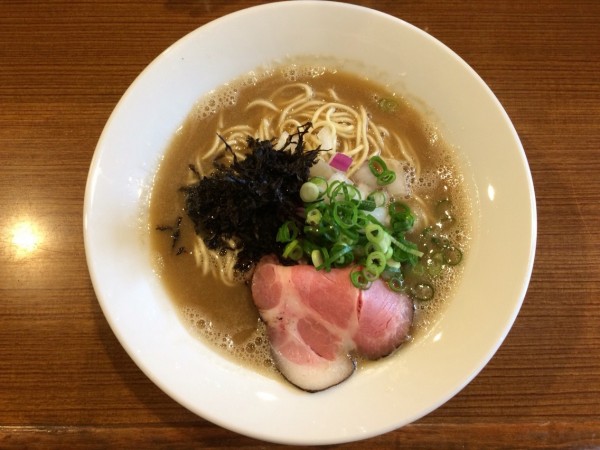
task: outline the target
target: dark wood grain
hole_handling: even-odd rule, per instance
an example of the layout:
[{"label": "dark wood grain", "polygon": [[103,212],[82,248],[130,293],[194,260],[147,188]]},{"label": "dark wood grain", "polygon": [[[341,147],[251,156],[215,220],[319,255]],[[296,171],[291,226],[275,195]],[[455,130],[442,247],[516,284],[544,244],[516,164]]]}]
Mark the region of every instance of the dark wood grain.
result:
[{"label": "dark wood grain", "polygon": [[[82,209],[87,172],[98,137],[120,96],[148,63],[181,36],[218,17],[262,1],[107,1],[1,1],[0,7],[0,448],[268,448],[269,444],[238,435],[203,420],[172,401],[140,372],[118,343],[100,311],[88,274],[83,246]],[[346,448],[600,448],[600,72],[600,1],[537,1],[485,0],[474,2],[451,0],[412,1],[366,0],[358,3],[395,15],[431,33],[461,55],[491,87],[508,112],[523,142],[534,179],[538,210],[538,245],[533,275],[524,305],[507,339],[490,363],[463,391],[439,409],[410,426],[367,441],[348,444]],[[30,220],[44,237],[35,252],[21,256],[11,243],[13,226]]]}]

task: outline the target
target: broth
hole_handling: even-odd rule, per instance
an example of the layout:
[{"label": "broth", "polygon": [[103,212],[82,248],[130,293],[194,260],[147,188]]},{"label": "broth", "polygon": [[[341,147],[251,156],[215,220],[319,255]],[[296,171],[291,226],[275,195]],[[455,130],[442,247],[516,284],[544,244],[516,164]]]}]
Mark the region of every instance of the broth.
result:
[{"label": "broth", "polygon": [[[403,163],[403,173],[412,189],[412,194],[404,199],[412,208],[420,208],[417,198],[426,204],[435,205],[448,198],[453,206],[452,223],[446,226],[446,237],[466,252],[470,237],[470,206],[463,180],[453,149],[443,141],[434,125],[404,99],[390,92],[386,88],[364,78],[338,70],[312,66],[301,67],[291,66],[274,69],[260,75],[253,73],[212,93],[198,104],[175,135],[156,174],[150,205],[151,244],[157,272],[166,286],[184,321],[192,332],[211,344],[216,349],[240,362],[264,373],[275,373],[265,330],[252,300],[247,280],[242,277],[232,286],[225,285],[219,278],[200,273],[194,249],[197,240],[191,220],[186,216],[184,195],[179,188],[195,181],[189,165],[194,164],[203,175],[212,171],[211,160],[203,161],[201,156],[211,150],[217,134],[236,124],[248,125],[244,130],[259,130],[264,117],[270,112],[268,106],[255,105],[249,114],[244,108],[256,99],[265,98],[285,84],[303,82],[318,91],[333,92],[339,102],[357,108],[364,106],[369,118],[384,130],[393,131],[418,153],[419,171],[412,164]],[[436,292],[435,299],[429,302],[417,303],[413,339],[425,330],[447,298],[461,271],[461,267],[446,268],[434,282]],[[177,217],[182,217],[176,246],[169,232],[154,231],[157,226],[176,228]],[[422,229],[416,229],[411,236],[416,239]],[[223,135],[228,144],[233,135]],[[383,139],[392,139],[387,131]]]}]

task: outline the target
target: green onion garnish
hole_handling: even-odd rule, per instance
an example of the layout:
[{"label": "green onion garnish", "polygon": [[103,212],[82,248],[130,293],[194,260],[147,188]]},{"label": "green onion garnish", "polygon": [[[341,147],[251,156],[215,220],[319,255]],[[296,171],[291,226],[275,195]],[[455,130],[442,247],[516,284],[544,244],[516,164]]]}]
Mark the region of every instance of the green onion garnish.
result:
[{"label": "green onion garnish", "polygon": [[462,251],[454,246],[448,246],[442,250],[442,254],[444,262],[445,263],[451,266],[457,265],[461,262],[462,258]]},{"label": "green onion garnish", "polygon": [[[390,201],[384,188],[370,193],[365,200],[356,186],[336,179],[330,183],[319,177],[314,177],[302,185],[300,195],[304,202],[304,225],[300,231],[293,220],[283,223],[277,235],[277,241],[284,244],[283,257],[295,261],[303,260],[319,270],[329,271],[333,268],[355,266],[350,275],[353,285],[361,289],[368,289],[372,282],[380,278],[385,281],[391,290],[407,292],[415,299],[423,301],[433,298],[433,286],[425,281],[437,275],[446,266],[458,264],[462,258],[462,253],[430,230],[423,230],[420,242],[427,254],[406,237],[405,233],[413,229],[415,218],[409,206],[401,201]],[[368,162],[370,170],[378,179],[379,184],[384,185],[394,181],[396,174],[387,168],[385,161],[380,157],[373,157]],[[383,207],[389,212],[389,225],[380,222],[370,212]],[[410,289],[405,286],[405,274],[410,271]]]},{"label": "green onion garnish", "polygon": [[300,189],[300,196],[303,202],[308,203],[314,202],[319,199],[320,193],[319,189],[317,185],[309,181],[303,184]]},{"label": "green onion garnish", "polygon": [[276,238],[276,242],[286,243],[296,239],[298,236],[299,231],[297,226],[294,222],[290,221],[286,221],[279,229]]},{"label": "green onion garnish", "polygon": [[318,225],[322,219],[322,215],[319,209],[314,208],[314,209],[309,210],[306,214],[306,224],[311,225]]},{"label": "green onion garnish", "polygon": [[395,276],[396,277],[391,277],[387,282],[390,289],[396,292],[400,292],[403,290],[404,284],[403,280],[401,277]]},{"label": "green onion garnish", "polygon": [[287,244],[285,248],[283,253],[283,257],[297,261],[301,259],[304,253],[299,241],[296,239]]},{"label": "green onion garnish", "polygon": [[355,225],[357,221],[358,214],[358,206],[354,202],[347,200],[342,201],[338,201],[333,203],[333,218],[336,224],[343,228],[349,228]]},{"label": "green onion garnish", "polygon": [[374,202],[376,207],[381,207],[385,205],[387,201],[387,194],[382,190],[378,190],[374,191],[368,195],[367,200],[373,201]]},{"label": "green onion garnish", "polygon": [[365,261],[365,269],[374,274],[378,277],[382,273],[386,266],[387,259],[384,253],[380,251],[375,251],[368,254]]},{"label": "green onion garnish", "polygon": [[327,186],[328,184],[324,177],[311,177],[308,181],[316,185],[319,190],[319,199],[323,198],[327,190]]},{"label": "green onion garnish", "polygon": [[420,301],[427,301],[432,299],[434,295],[434,288],[430,284],[426,283],[417,283],[411,290],[413,298]]},{"label": "green onion garnish", "polygon": [[373,175],[378,178],[379,176],[388,171],[387,166],[385,162],[382,158],[378,156],[374,156],[369,160],[368,165]]},{"label": "green onion garnish", "polygon": [[368,289],[369,286],[370,288],[370,283],[368,279],[366,278],[361,270],[353,270],[350,275],[351,281],[354,286],[358,288],[363,290]]},{"label": "green onion garnish", "polygon": [[386,170],[377,177],[377,181],[378,185],[383,186],[390,184],[394,182],[396,178],[396,173],[392,171],[388,170]]}]

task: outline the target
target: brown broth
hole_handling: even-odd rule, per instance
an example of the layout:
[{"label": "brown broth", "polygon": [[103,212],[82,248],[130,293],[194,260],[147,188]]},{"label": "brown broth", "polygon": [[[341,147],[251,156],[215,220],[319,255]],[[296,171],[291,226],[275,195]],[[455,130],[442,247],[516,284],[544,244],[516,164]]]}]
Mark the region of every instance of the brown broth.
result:
[{"label": "brown broth", "polygon": [[[314,70],[275,70],[270,76],[257,77],[253,74],[227,86],[202,101],[192,112],[173,138],[156,175],[150,203],[151,243],[156,270],[190,330],[225,354],[264,373],[274,373],[265,331],[251,298],[249,286],[243,282],[234,287],[227,287],[211,276],[200,276],[192,252],[194,237],[193,227],[184,210],[184,195],[179,189],[190,181],[189,164],[195,163],[197,154],[206,150],[217,132],[217,111],[224,110],[225,127],[237,124],[248,124],[255,130],[263,117],[257,108],[251,117],[244,112],[244,106],[255,99],[266,97],[279,86],[290,81],[303,81],[320,90],[334,89],[344,103],[356,107],[362,104],[378,124],[408,140],[418,150],[423,176],[411,180],[414,190],[428,202],[450,197],[456,210],[455,222],[449,231],[453,241],[465,251],[470,239],[470,208],[465,186],[453,150],[438,135],[437,129],[419,112],[400,96],[395,96],[384,87],[358,76],[336,70],[319,70],[317,77]],[[412,337],[421,333],[435,319],[436,313],[446,301],[452,286],[460,274],[460,268],[447,271],[436,284],[436,297],[434,301],[417,305],[417,315]],[[154,231],[157,226],[174,225],[178,216],[183,217],[180,237],[174,249],[169,231]],[[398,107],[394,112],[383,114],[377,106],[378,99],[393,97]],[[176,250],[181,247],[187,249],[179,255]]]}]

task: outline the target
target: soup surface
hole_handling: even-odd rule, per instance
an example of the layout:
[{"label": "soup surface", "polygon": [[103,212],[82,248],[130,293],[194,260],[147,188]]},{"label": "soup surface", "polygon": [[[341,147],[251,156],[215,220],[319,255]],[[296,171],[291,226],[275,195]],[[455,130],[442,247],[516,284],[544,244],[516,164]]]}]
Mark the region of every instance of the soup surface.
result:
[{"label": "soup surface", "polygon": [[[398,161],[397,168],[408,189],[402,200],[412,208],[417,218],[414,228],[407,234],[427,256],[429,250],[427,236],[430,232],[459,252],[460,259],[467,254],[471,232],[470,217],[471,209],[460,165],[452,148],[444,142],[436,127],[405,99],[386,88],[363,77],[334,68],[290,65],[273,68],[259,74],[254,72],[221,88],[201,100],[175,135],[156,174],[150,204],[150,233],[155,267],[189,329],[224,354],[265,373],[275,373],[264,328],[250,295],[249,274],[232,274],[231,263],[218,255],[207,257],[185,209],[185,196],[181,189],[213,171],[213,159],[227,156],[222,138],[237,152],[244,153],[246,135],[262,139],[278,139],[283,128],[293,133],[294,124],[303,124],[312,112],[328,102],[338,106],[328,108],[323,114],[353,110],[362,122],[364,147],[375,153]],[[417,312],[412,334],[413,339],[426,330],[447,300],[461,272],[461,261],[432,260],[423,265],[428,272],[408,275],[407,282],[413,277],[415,283],[424,276],[435,291],[434,299],[426,302],[414,302]],[[336,151],[353,151],[343,148],[343,129],[339,127]],[[352,112],[347,119],[341,118],[342,125],[352,128]],[[353,155],[354,160],[362,158],[359,152]],[[307,139],[307,149],[311,149],[311,140]]]}]

